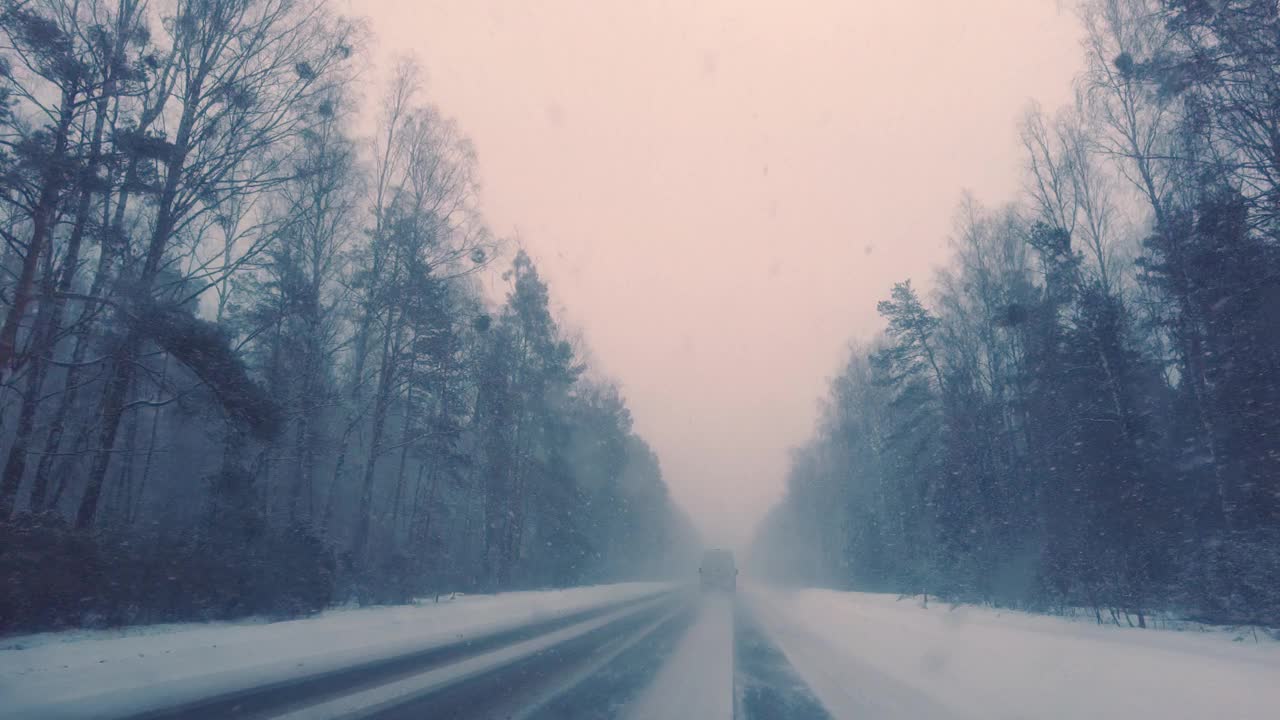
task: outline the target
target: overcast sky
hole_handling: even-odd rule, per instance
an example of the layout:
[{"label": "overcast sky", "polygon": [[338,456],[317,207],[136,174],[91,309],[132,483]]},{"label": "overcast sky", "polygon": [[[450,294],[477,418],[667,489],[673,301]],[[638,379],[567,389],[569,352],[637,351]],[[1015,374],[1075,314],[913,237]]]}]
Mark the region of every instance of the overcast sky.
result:
[{"label": "overcast sky", "polygon": [[621,383],[640,433],[655,447],[674,495],[713,543],[740,544],[783,488],[789,450],[808,438],[828,379],[841,364],[849,339],[871,337],[881,326],[874,309],[894,281],[910,277],[923,284],[946,256],[946,242],[961,192],[967,188],[986,204],[999,204],[1020,194],[1022,163],[1015,125],[1033,98],[1049,109],[1067,102],[1080,61],[1079,26],[1060,0],[757,0],[348,0],[351,12],[371,17],[381,69],[398,53],[416,53],[427,73],[429,98],[456,119],[478,148],[487,215],[498,234],[519,236],[545,274],[565,325],[581,331],[598,369]]}]

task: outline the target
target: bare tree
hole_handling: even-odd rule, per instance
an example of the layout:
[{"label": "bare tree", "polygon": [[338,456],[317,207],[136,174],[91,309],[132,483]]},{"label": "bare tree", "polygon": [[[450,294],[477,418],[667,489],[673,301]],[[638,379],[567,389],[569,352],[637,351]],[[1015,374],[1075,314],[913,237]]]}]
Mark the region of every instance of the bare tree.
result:
[{"label": "bare tree", "polygon": [[301,132],[319,120],[315,110],[325,88],[319,78],[351,54],[349,28],[332,28],[319,7],[282,0],[221,0],[211,3],[179,3],[172,23],[175,83],[164,114],[176,123],[172,137],[158,146],[159,181],[152,228],[140,267],[125,273],[128,294],[120,311],[122,324],[131,329],[117,347],[98,413],[99,436],[76,521],[79,528],[92,525],[134,369],[133,361],[146,335],[147,306],[172,244],[208,213],[216,212],[234,198],[284,180],[282,159]]}]

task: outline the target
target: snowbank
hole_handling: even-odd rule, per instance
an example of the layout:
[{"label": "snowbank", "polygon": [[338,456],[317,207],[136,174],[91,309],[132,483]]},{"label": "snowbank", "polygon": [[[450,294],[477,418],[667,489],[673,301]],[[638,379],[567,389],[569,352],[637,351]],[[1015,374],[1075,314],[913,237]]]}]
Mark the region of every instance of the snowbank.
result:
[{"label": "snowbank", "polygon": [[1144,630],[1103,626],[1059,618],[965,606],[932,605],[924,610],[918,598],[898,600],[895,596],[815,590],[789,591],[753,588],[746,595],[771,636],[835,717],[900,718],[908,717],[1009,719],[1016,718],[1206,718],[1262,720],[1280,716],[1280,644],[1260,633],[1256,643],[1252,633]]},{"label": "snowbank", "polygon": [[334,610],[309,619],[270,623],[259,621],[154,626],[107,631],[73,631],[6,638],[0,644],[0,718],[105,717],[152,708],[338,668],[449,642],[471,635],[486,634],[660,591],[669,586],[662,583],[628,583],[550,591],[522,592],[459,597],[439,604]]}]

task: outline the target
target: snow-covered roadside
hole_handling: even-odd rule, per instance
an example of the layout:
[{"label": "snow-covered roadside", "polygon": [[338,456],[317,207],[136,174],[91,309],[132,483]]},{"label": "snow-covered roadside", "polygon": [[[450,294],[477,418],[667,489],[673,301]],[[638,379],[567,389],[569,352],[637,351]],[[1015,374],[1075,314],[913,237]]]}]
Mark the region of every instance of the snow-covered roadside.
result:
[{"label": "snow-covered roadside", "polygon": [[103,717],[173,704],[228,691],[285,680],[453,641],[471,635],[482,635],[660,591],[669,585],[662,583],[627,583],[550,591],[521,592],[462,597],[446,602],[407,606],[333,610],[312,618],[274,623],[250,622],[169,625],[106,631],[73,631],[0,639],[0,718]]},{"label": "snow-covered roadside", "polygon": [[917,599],[898,600],[895,596],[818,590],[749,589],[747,597],[767,631],[834,716],[875,718],[944,717],[1001,720],[1017,718],[1220,718],[1224,720],[1263,720],[1276,717],[1280,702],[1280,644],[1261,635],[1237,642],[1238,633],[1123,629],[1051,617],[973,607],[931,604],[926,611]]}]

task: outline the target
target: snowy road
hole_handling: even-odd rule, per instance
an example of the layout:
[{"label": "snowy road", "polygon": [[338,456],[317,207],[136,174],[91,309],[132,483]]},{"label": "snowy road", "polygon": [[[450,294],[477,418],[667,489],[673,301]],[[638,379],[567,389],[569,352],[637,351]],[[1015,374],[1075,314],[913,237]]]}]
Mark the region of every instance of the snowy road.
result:
[{"label": "snowy road", "polygon": [[684,717],[727,720],[733,717],[733,599],[719,593],[701,599],[696,618],[651,684],[629,709],[625,716],[629,720]]},{"label": "snowy road", "polygon": [[[1280,644],[1270,637],[1216,629],[1132,630],[1073,620],[967,607],[956,608],[881,595],[747,588],[734,596],[666,586],[633,585],[471,598],[446,606],[377,609],[269,625],[216,626],[113,638],[12,638],[0,644],[0,718],[335,718],[521,718],[536,720],[685,718],[689,720],[959,718],[1271,718],[1280,703]],[[213,637],[220,643],[195,647]]]}]

